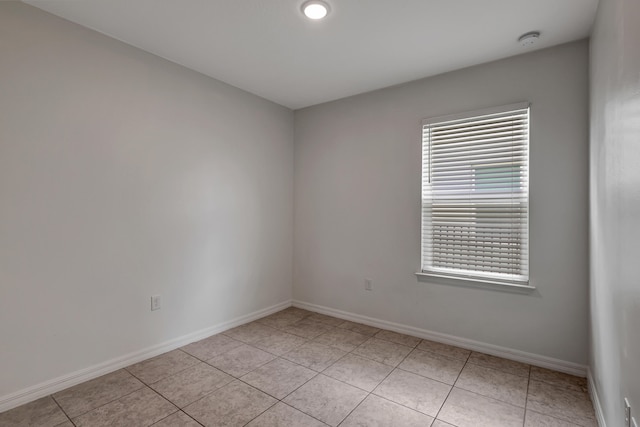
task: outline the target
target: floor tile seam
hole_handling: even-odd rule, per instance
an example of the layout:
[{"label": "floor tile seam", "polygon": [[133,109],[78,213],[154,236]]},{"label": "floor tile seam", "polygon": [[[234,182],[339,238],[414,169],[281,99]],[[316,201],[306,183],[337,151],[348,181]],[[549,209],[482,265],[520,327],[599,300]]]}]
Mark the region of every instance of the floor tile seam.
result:
[{"label": "floor tile seam", "polygon": [[[172,415],[182,410],[172,402],[158,392],[150,387],[146,385],[144,386],[150,390],[159,397],[164,400],[172,406],[175,410],[169,413],[167,417]],[[110,402],[95,408],[80,415],[73,417],[76,419],[82,416],[86,415],[99,409],[107,405],[115,402],[123,398],[143,389],[144,388],[139,389],[132,392],[122,396],[117,399],[110,401]],[[72,424],[76,425],[72,418]],[[151,425],[155,424],[155,422],[152,424]]]},{"label": "floor tile seam", "polygon": [[[560,416],[552,416],[547,413],[541,413],[541,412],[529,409],[529,411],[530,411],[557,419],[573,424],[577,425],[581,425],[581,423],[577,423],[575,419],[564,418]],[[596,421],[596,426],[597,424],[597,420],[595,417],[585,416],[579,416],[580,421],[581,420],[590,421]],[[526,417],[526,412],[525,414],[525,419]]]},{"label": "floor tile seam", "polygon": [[[196,363],[193,364],[185,367],[171,374],[161,378],[161,379],[151,382],[147,383],[130,371],[126,368],[126,367],[122,369],[127,369],[127,373],[128,372],[143,384],[145,385],[143,386],[149,387],[152,385],[179,374],[185,371],[190,368],[191,368],[198,364]],[[203,363],[201,362],[199,361],[199,363]]]},{"label": "floor tile seam", "polygon": [[463,371],[466,366],[468,362],[468,357],[467,360],[462,367],[450,389],[447,395],[443,401],[435,417],[437,420],[442,410],[446,404],[453,391],[455,387],[455,383],[456,383],[459,377],[461,372]]},{"label": "floor tile seam", "polygon": [[278,403],[281,403],[291,408],[308,416],[316,420],[324,425],[328,426],[330,425],[321,420],[317,418],[312,415],[305,412],[297,408],[296,408],[282,400]]},{"label": "floor tile seam", "polygon": [[109,401],[79,414],[73,416],[73,417],[69,416],[59,403],[57,401],[53,395],[50,395],[58,405],[62,409],[65,414],[72,422],[75,427],[73,420],[88,413],[119,400],[145,388],[151,389],[151,387],[143,383],[142,382],[142,386],[134,390],[124,394],[116,398]]},{"label": "floor tile seam", "polygon": [[195,358],[202,362],[206,363],[208,359],[209,360],[227,353],[243,345],[249,345],[238,340],[234,341],[238,341],[239,345],[233,348],[224,351],[206,359],[202,359],[202,358],[194,354],[193,354],[183,348],[191,344],[188,344],[182,347],[178,348],[178,349]]},{"label": "floor tile seam", "polygon": [[451,388],[453,389],[452,390],[457,388],[457,389],[470,393],[474,394],[483,398],[488,399],[504,404],[508,405],[519,410],[520,410],[524,411],[524,407],[522,407],[497,399],[493,397],[486,396],[476,392],[464,389],[460,387],[455,386]]},{"label": "floor tile seam", "polygon": [[283,401],[285,399],[290,395],[306,384],[313,379],[317,377],[317,376],[321,374],[313,370],[314,374],[312,377],[305,381],[283,397],[281,398],[276,397],[265,391],[264,391],[240,378],[237,378],[237,380],[257,390],[262,393],[267,394],[268,396],[273,398],[279,401]]},{"label": "floor tile seam", "polygon": [[[529,409],[527,409],[527,411],[536,413],[537,414],[541,415],[561,421],[576,425],[576,426],[580,426],[580,424],[576,424],[574,421],[568,420],[544,413],[537,411]],[[525,414],[525,419],[526,417],[526,412]]]},{"label": "floor tile seam", "polygon": [[523,420],[523,427],[525,427],[526,423],[527,413],[527,409],[529,398],[529,385],[531,381],[531,366],[529,366],[529,375],[527,378],[527,384],[525,396],[525,410]]},{"label": "floor tile seam", "polygon": [[204,427],[204,425],[192,417],[181,409],[178,410],[178,411],[168,415],[152,424],[150,427],[152,427],[166,419],[176,414],[177,413],[182,413],[184,414],[199,425],[203,427]]},{"label": "floor tile seam", "polygon": [[[350,352],[348,353],[352,353],[357,356],[379,363],[395,368],[399,366],[413,351],[413,350],[403,357],[403,358],[399,363],[395,365],[391,365],[369,357],[365,354],[354,353],[357,349],[361,347],[369,341],[369,339],[359,345]],[[369,337],[372,338],[374,337]]]},{"label": "floor tile seam", "polygon": [[[60,404],[51,393],[49,396],[54,402],[62,412],[69,422],[71,422],[75,427],[75,423],[72,420],[71,418]],[[58,423],[58,425],[61,424],[63,423]]]},{"label": "floor tile seam", "polygon": [[146,386],[175,406],[181,411],[188,406],[216,392],[226,386],[232,383],[236,378],[230,375],[228,375],[232,377],[232,380],[223,384],[214,389],[207,392],[203,395],[190,402],[185,404],[181,406],[176,403],[172,401],[167,397],[165,396],[159,391],[155,389],[151,386]]},{"label": "floor tile seam", "polygon": [[[272,408],[280,402],[277,399],[276,402],[275,402],[267,408],[254,417],[249,420],[245,423],[244,422],[243,427],[247,425],[260,416]],[[273,397],[272,395],[271,397]]]},{"label": "floor tile seam", "polygon": [[492,399],[496,401],[504,403],[526,410],[526,393],[525,396],[525,401],[522,406],[512,403],[496,397],[487,395],[477,391],[471,390],[462,386],[454,384],[452,387],[453,387],[469,392],[488,398]]},{"label": "floor tile seam", "polygon": [[363,402],[373,393],[371,392],[367,392],[367,395],[350,411],[349,412],[337,425],[338,427],[342,425],[349,417],[359,406],[363,404]]},{"label": "floor tile seam", "polygon": [[[273,361],[280,357],[281,356],[276,356],[271,353],[265,352],[270,355],[275,356],[274,358],[259,365],[249,371],[244,373],[239,376],[236,376],[208,362],[204,362],[208,365],[234,378],[234,379],[238,379],[243,376],[255,371],[256,370]],[[265,351],[254,347],[252,348],[262,351]],[[214,360],[212,359],[214,358],[210,359],[208,360]]]},{"label": "floor tile seam", "polygon": [[[468,361],[467,363],[472,365],[481,367],[487,369],[504,373],[522,378],[526,378],[529,379],[530,375],[529,373],[525,376],[523,375],[515,374],[506,370],[498,368],[480,364],[472,361]],[[530,373],[530,364],[529,367],[528,373],[529,371]],[[504,359],[507,360],[509,359]]]},{"label": "floor tile seam", "polygon": [[432,378],[422,374],[408,370],[399,366],[394,369],[395,370],[399,370],[404,372],[407,373],[419,376],[419,377],[427,379],[447,386],[449,387],[453,387],[455,383],[455,381],[454,380],[454,384],[450,384],[438,379]]},{"label": "floor tile seam", "polygon": [[[278,354],[268,350],[269,349],[258,347],[257,345],[253,344],[246,343],[246,345],[248,345],[259,350],[266,352],[277,357],[280,357],[285,354],[309,342],[309,340],[306,340],[305,342],[298,345],[289,350],[284,352],[285,353]],[[300,337],[295,336],[299,339]]]},{"label": "floor tile seam", "polygon": [[[377,387],[369,394],[375,396],[403,407],[419,413],[427,416],[431,418],[436,419],[436,416],[424,412],[406,405],[400,402],[398,402],[390,398],[376,393],[375,391]],[[444,399],[441,405],[441,407],[444,403]]]}]

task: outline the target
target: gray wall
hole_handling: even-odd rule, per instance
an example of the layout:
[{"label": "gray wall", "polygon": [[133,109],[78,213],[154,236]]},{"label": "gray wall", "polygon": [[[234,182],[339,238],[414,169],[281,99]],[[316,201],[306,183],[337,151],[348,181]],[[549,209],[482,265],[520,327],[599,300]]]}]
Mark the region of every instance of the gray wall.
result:
[{"label": "gray wall", "polygon": [[[292,283],[293,112],[282,107],[16,1],[0,3],[0,397],[32,385],[202,329],[290,299]],[[162,294],[163,309],[151,313],[149,299],[152,294]]]},{"label": "gray wall", "polygon": [[[588,300],[588,43],[581,41],[296,111],[295,120],[295,165],[294,298],[301,301],[580,364],[587,364]],[[517,294],[492,290],[419,282],[414,275],[420,268],[421,119],[436,116],[519,102],[531,101],[531,256],[530,260],[531,282],[538,290],[530,294]],[[373,278],[373,292],[364,291],[364,278]]]},{"label": "gray wall", "polygon": [[591,357],[590,366],[607,424],[610,427],[623,426],[623,397],[629,397],[636,420],[640,425],[640,283],[640,121],[640,19],[640,3],[636,0],[601,0],[591,43],[591,223],[590,228],[591,246]]}]

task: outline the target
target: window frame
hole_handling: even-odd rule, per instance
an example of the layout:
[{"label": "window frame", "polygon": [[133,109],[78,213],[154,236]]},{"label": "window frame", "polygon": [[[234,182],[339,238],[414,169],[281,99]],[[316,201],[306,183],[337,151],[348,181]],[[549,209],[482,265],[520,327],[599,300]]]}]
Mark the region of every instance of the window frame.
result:
[{"label": "window frame", "polygon": [[[530,262],[530,234],[531,230],[530,217],[530,177],[531,173],[530,164],[531,102],[521,102],[512,104],[429,118],[422,120],[421,131],[421,214],[421,247],[420,270],[416,273],[417,277],[444,279],[445,283],[465,285],[475,287],[488,287],[493,288],[496,284],[499,288],[508,287],[515,289],[526,290],[536,289],[531,285]],[[425,155],[424,151],[426,146],[424,135],[425,126],[453,121],[474,121],[482,116],[512,112],[527,109],[527,132],[525,141],[527,170],[526,175],[526,244],[526,277],[522,279],[500,277],[491,273],[481,274],[473,274],[471,269],[469,274],[462,272],[453,273],[425,268],[425,246],[424,241],[425,237],[424,188],[425,167],[431,174],[431,163],[425,165]]]}]

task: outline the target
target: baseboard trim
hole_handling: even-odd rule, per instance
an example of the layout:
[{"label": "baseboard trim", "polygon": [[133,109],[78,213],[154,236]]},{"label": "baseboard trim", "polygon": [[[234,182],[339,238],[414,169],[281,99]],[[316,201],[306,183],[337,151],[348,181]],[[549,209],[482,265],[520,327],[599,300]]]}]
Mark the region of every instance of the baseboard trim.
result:
[{"label": "baseboard trim", "polygon": [[293,301],[289,300],[216,325],[166,341],[162,343],[103,362],[32,386],[4,396],[0,396],[0,412],[2,412],[81,383],[98,377],[122,368],[183,346],[192,342],[197,341],[276,312],[291,306]]},{"label": "baseboard trim", "polygon": [[579,364],[549,357],[481,342],[469,339],[436,332],[361,315],[301,301],[293,300],[293,306],[311,311],[365,324],[376,327],[410,335],[442,343],[456,346],[504,358],[583,377],[587,376],[587,367]]},{"label": "baseboard trim", "polygon": [[587,372],[588,387],[589,393],[593,404],[597,422],[599,427],[606,427],[606,423],[603,412],[598,393],[592,373],[590,367]]}]

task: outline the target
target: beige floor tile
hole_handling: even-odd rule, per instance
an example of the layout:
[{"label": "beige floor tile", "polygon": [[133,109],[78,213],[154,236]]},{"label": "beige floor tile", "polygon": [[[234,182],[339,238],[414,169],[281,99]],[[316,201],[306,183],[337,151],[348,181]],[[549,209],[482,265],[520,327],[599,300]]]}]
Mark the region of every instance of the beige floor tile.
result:
[{"label": "beige floor tile", "polygon": [[304,338],[278,330],[274,330],[274,332],[256,340],[252,345],[260,349],[279,356],[290,351],[306,342]]},{"label": "beige floor tile", "polygon": [[243,426],[276,403],[276,399],[248,385],[237,380],[184,408],[185,412],[206,427],[238,427]]},{"label": "beige floor tile", "polygon": [[471,353],[471,351],[462,348],[427,340],[423,340],[418,344],[417,349],[445,356],[452,358],[461,360],[466,361]]},{"label": "beige floor tile", "polygon": [[0,413],[0,426],[24,427],[29,426],[55,426],[68,421],[67,417],[51,397],[47,396],[2,413]]},{"label": "beige floor tile", "polygon": [[66,421],[60,424],[55,425],[55,427],[74,427],[73,423],[70,421]]},{"label": "beige floor tile", "polygon": [[236,340],[251,344],[276,332],[277,330],[273,328],[257,322],[252,322],[223,332],[223,334]]},{"label": "beige floor tile", "polygon": [[587,379],[585,378],[571,375],[534,366],[531,366],[531,379],[547,383],[561,387],[566,387],[574,389],[578,391],[588,392]]},{"label": "beige floor tile", "polygon": [[248,424],[247,427],[325,427],[325,424],[281,402],[279,402]]},{"label": "beige floor tile", "polygon": [[449,385],[398,369],[395,369],[372,393],[430,416],[435,417],[442,406],[451,389]]},{"label": "beige floor tile", "polygon": [[502,402],[454,387],[439,414],[437,418],[459,427],[522,427],[524,419],[524,409]]},{"label": "beige floor tile", "polygon": [[282,399],[296,389],[315,376],[316,372],[304,367],[280,358],[274,360],[240,378],[245,382],[270,395],[278,399]]},{"label": "beige floor tile", "polygon": [[320,374],[285,398],[284,402],[303,412],[332,426],[337,426],[368,394],[364,391],[323,375]]},{"label": "beige floor tile", "polygon": [[412,348],[407,346],[373,338],[370,339],[358,347],[353,352],[354,354],[374,360],[395,367],[411,352]]},{"label": "beige floor tile", "polygon": [[527,401],[527,409],[550,416],[574,423],[579,425],[591,427],[596,425],[595,419],[595,415],[592,404],[587,393],[564,387],[559,387],[546,383],[534,380],[530,380]]},{"label": "beige floor tile", "polygon": [[432,427],[455,427],[453,425],[440,420],[435,420],[431,426]]},{"label": "beige floor tile", "polygon": [[386,330],[380,330],[375,336],[375,338],[396,343],[411,347],[415,347],[422,339],[415,337]]},{"label": "beige floor tile", "polygon": [[352,354],[348,354],[324,371],[323,374],[370,392],[384,380],[394,368],[391,366]]},{"label": "beige floor tile", "polygon": [[281,311],[260,319],[256,322],[275,328],[281,329],[290,325],[306,317],[306,316],[300,313],[293,312],[289,311]]},{"label": "beige floor tile", "polygon": [[308,342],[295,348],[281,357],[319,372],[327,368],[346,354],[344,351],[314,342]]},{"label": "beige floor tile", "polygon": [[494,356],[482,353],[472,352],[467,362],[478,365],[506,372],[511,374],[525,377],[529,376],[530,365]]},{"label": "beige floor tile", "polygon": [[225,385],[233,381],[233,377],[205,363],[200,363],[175,374],[151,385],[151,387],[175,405],[179,407],[183,407],[191,403]]},{"label": "beige floor tile", "polygon": [[153,425],[153,427],[201,427],[199,423],[194,420],[183,412],[179,411],[161,420]]},{"label": "beige floor tile", "polygon": [[360,427],[365,426],[388,427],[422,427],[429,426],[433,418],[413,410],[389,401],[374,395],[370,395],[351,413],[341,425],[341,427]]},{"label": "beige floor tile", "polygon": [[114,372],[64,390],[53,395],[56,401],[69,417],[73,418],[119,398],[143,387],[145,385],[125,370],[119,370]]},{"label": "beige floor tile", "polygon": [[181,371],[200,362],[198,359],[180,350],[174,350],[130,366],[125,369],[146,384],[151,384]]},{"label": "beige floor tile", "polygon": [[176,407],[149,388],[146,387],[91,411],[76,418],[71,419],[77,427],[116,427],[147,426],[152,424],[165,418],[178,410]]},{"label": "beige floor tile", "polygon": [[579,427],[579,425],[575,424],[555,418],[532,411],[527,410],[525,416],[525,422],[524,427]]},{"label": "beige floor tile", "polygon": [[233,376],[238,378],[276,358],[277,356],[251,346],[244,344],[243,345],[211,359],[207,361],[207,363]]},{"label": "beige floor tile", "polygon": [[440,355],[419,350],[414,350],[399,366],[401,369],[452,385],[453,385],[466,362],[458,359],[453,359]]},{"label": "beige floor tile", "polygon": [[185,352],[203,361],[210,359],[242,345],[242,342],[233,339],[221,334],[218,334],[196,342],[187,345],[181,348]]},{"label": "beige floor tile", "polygon": [[375,327],[349,321],[345,321],[337,326],[337,327],[349,330],[365,335],[372,336],[381,330]]},{"label": "beige floor tile", "polygon": [[464,368],[456,381],[455,386],[479,394],[521,407],[525,406],[528,382],[527,378],[492,369],[468,363]]},{"label": "beige floor tile", "polygon": [[282,329],[291,334],[307,339],[312,339],[320,335],[333,329],[333,326],[323,323],[317,321],[311,320],[311,316],[307,317]]},{"label": "beige floor tile", "polygon": [[314,313],[308,318],[311,320],[327,324],[328,325],[333,326],[335,327],[345,322],[343,321],[345,320],[334,317],[318,313]]},{"label": "beige floor tile", "polygon": [[339,328],[335,328],[321,335],[320,335],[313,340],[315,342],[336,348],[348,352],[352,351],[361,344],[368,340],[371,337],[345,329]]}]

